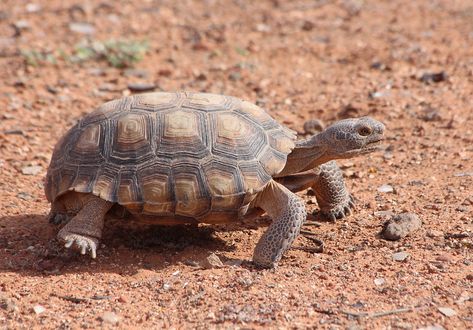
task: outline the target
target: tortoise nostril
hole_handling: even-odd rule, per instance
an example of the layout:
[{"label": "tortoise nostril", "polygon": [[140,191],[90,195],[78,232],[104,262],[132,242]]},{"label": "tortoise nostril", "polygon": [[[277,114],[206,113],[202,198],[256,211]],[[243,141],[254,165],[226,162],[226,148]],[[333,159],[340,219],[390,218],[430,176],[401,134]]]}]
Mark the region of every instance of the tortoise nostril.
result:
[{"label": "tortoise nostril", "polygon": [[369,136],[372,132],[372,128],[369,126],[362,126],[358,128],[358,131],[357,129],[359,135],[364,136]]}]

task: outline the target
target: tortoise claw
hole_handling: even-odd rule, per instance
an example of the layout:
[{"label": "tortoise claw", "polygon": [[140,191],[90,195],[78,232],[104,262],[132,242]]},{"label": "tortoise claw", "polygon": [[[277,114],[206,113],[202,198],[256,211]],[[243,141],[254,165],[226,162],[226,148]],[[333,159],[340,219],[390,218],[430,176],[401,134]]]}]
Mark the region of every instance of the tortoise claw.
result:
[{"label": "tortoise claw", "polygon": [[67,248],[73,247],[80,251],[81,254],[84,255],[89,251],[92,258],[95,259],[96,257],[96,251],[98,243],[97,239],[83,235],[76,234],[64,232],[61,230],[57,236],[66,243],[63,245]]},{"label": "tortoise claw", "polygon": [[353,210],[355,206],[355,202],[353,196],[349,194],[349,198],[343,203],[341,203],[327,210],[314,211],[314,215],[318,220],[323,221],[334,222],[337,220],[342,219],[352,214],[352,210]]}]

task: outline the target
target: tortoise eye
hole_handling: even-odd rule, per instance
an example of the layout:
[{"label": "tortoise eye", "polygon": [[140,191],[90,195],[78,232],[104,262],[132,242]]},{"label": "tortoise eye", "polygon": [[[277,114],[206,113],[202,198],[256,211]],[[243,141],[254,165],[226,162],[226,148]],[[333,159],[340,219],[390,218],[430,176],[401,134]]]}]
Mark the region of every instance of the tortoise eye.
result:
[{"label": "tortoise eye", "polygon": [[357,131],[359,135],[364,136],[369,136],[372,132],[372,128],[368,126],[362,126],[360,127],[359,127]]}]

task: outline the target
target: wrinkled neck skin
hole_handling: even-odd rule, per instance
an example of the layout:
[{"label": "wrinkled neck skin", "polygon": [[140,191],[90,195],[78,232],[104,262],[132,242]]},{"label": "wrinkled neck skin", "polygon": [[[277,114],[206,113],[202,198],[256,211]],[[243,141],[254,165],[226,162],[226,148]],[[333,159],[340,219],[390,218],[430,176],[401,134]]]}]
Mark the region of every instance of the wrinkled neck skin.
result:
[{"label": "wrinkled neck skin", "polygon": [[296,141],[296,145],[292,152],[288,155],[286,165],[280,173],[275,176],[280,177],[301,172],[307,171],[336,158],[330,155],[323,133],[321,133],[304,140]]}]

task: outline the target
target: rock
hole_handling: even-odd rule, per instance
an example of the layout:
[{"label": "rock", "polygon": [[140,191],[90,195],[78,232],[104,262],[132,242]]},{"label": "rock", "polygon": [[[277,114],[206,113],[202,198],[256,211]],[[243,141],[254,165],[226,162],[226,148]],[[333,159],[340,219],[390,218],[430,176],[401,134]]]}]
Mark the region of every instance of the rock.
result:
[{"label": "rock", "polygon": [[374,279],[374,283],[376,286],[380,286],[384,284],[385,284],[385,282],[384,278],[376,278]]},{"label": "rock", "polygon": [[46,310],[43,306],[39,305],[35,305],[33,308],[34,313],[38,315],[46,311]]},{"label": "rock", "polygon": [[395,215],[390,219],[384,223],[384,227],[380,234],[384,239],[391,240],[398,240],[412,233],[417,230],[422,226],[422,222],[418,216],[413,213],[400,213],[402,214]]},{"label": "rock", "polygon": [[310,30],[314,29],[315,25],[313,22],[307,20],[303,22],[302,27],[301,25],[302,30],[307,31],[312,31]]},{"label": "rock", "polygon": [[22,168],[22,174],[27,175],[36,175],[38,174],[42,171],[42,167],[37,165],[32,165],[34,166],[26,166]]},{"label": "rock", "polygon": [[451,308],[447,307],[438,307],[438,311],[444,315],[444,316],[451,317],[456,315],[457,313],[456,311]]},{"label": "rock", "polygon": [[151,91],[155,90],[157,86],[155,84],[151,83],[129,83],[127,87],[132,92],[142,92]]},{"label": "rock", "polygon": [[444,236],[444,232],[437,230],[430,230],[427,232],[427,236],[433,238],[439,237],[443,237]]},{"label": "rock", "polygon": [[309,120],[308,120],[304,123],[303,128],[305,134],[315,134],[320,132],[324,130],[324,125],[320,120],[316,119],[311,119]]},{"label": "rock", "polygon": [[0,307],[8,312],[16,312],[20,310],[13,299],[7,297],[0,293]]},{"label": "rock", "polygon": [[28,3],[25,8],[28,13],[35,13],[40,11],[41,9],[41,5],[34,3]]},{"label": "rock", "polygon": [[95,33],[95,27],[92,25],[88,23],[82,22],[72,22],[70,23],[69,24],[69,29],[73,32],[81,34],[90,35]]},{"label": "rock", "polygon": [[224,266],[222,262],[218,256],[216,254],[212,253],[204,259],[201,266],[207,269],[216,268],[220,268]]},{"label": "rock", "polygon": [[377,188],[378,192],[385,193],[392,193],[394,192],[394,188],[390,185],[388,184],[384,184]]},{"label": "rock", "polygon": [[395,253],[392,255],[392,259],[395,261],[405,261],[409,256],[410,255],[406,252],[402,251],[400,252]]},{"label": "rock", "polygon": [[124,70],[124,73],[123,73],[125,77],[131,77],[146,78],[149,76],[149,72],[145,70],[141,69],[138,69],[131,68]]},{"label": "rock", "polygon": [[120,317],[116,314],[112,312],[105,312],[100,318],[104,323],[113,324],[113,325],[119,323],[120,319]]},{"label": "rock", "polygon": [[425,327],[419,328],[417,329],[420,330],[445,330],[445,328],[438,324],[432,324],[434,325],[429,325]]},{"label": "rock", "polygon": [[446,73],[443,71],[436,73],[424,73],[420,78],[421,81],[425,83],[429,83],[432,82],[436,83],[445,81],[448,77]]},{"label": "rock", "polygon": [[32,200],[35,198],[32,195],[26,192],[19,192],[17,195],[17,197],[21,199],[27,201]]}]

